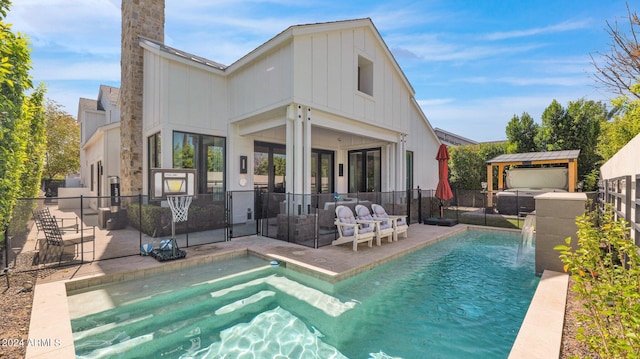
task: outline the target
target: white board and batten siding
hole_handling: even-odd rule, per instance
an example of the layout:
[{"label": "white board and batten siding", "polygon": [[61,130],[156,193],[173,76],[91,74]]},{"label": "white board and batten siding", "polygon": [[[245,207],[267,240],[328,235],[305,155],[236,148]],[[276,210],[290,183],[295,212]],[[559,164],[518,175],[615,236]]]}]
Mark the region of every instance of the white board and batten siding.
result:
[{"label": "white board and batten siding", "polygon": [[293,97],[292,92],[293,81],[291,69],[292,63],[291,46],[286,43],[240,67],[231,66],[228,70],[229,118],[231,122],[265,112],[278,107],[282,107],[291,102]]},{"label": "white board and batten siding", "polygon": [[[399,131],[407,130],[409,105],[413,89],[407,88],[369,26],[356,27],[331,31],[294,36],[293,48],[294,93],[296,103],[301,103],[320,110],[333,113],[374,125]],[[373,63],[373,90],[371,95],[357,90],[358,77],[357,73],[359,56]]]},{"label": "white board and batten siding", "polygon": [[185,62],[156,53],[146,52],[145,61],[145,89],[154,89],[144,93],[144,100],[145,132],[161,127],[170,127],[181,131],[226,136],[228,115],[227,104],[226,79],[222,72],[185,60]]}]

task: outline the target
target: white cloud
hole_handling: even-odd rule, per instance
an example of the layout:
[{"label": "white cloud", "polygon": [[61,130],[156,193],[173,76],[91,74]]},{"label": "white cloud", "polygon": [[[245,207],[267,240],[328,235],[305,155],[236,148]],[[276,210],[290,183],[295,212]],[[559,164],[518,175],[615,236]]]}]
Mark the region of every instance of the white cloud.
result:
[{"label": "white cloud", "polygon": [[418,103],[423,109],[428,108],[431,106],[438,106],[447,104],[451,103],[455,101],[455,99],[451,98],[442,98],[438,99],[425,99],[416,101],[418,102]]},{"label": "white cloud", "polygon": [[39,81],[46,81],[65,80],[69,81],[82,80],[111,81],[120,81],[120,65],[119,61],[98,61],[82,62],[48,61],[34,62],[34,69],[31,75]]},{"label": "white cloud", "polygon": [[531,36],[551,34],[561,32],[578,30],[588,28],[592,25],[592,21],[588,19],[575,21],[566,21],[558,24],[541,27],[522,30],[516,30],[504,32],[494,32],[482,36],[484,39],[493,41],[498,40],[503,40],[515,38],[529,37]]},{"label": "white cloud", "polygon": [[30,39],[33,46],[58,51],[69,51],[79,53],[112,54],[120,51],[120,3],[106,0],[43,0],[22,0],[15,1],[7,17],[7,22],[12,23],[14,31],[26,34]]}]

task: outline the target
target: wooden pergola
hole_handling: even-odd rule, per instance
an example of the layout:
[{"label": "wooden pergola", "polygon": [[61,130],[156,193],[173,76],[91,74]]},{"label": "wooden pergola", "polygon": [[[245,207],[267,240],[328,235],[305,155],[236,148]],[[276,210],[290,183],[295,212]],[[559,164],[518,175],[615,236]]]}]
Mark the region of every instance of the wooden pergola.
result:
[{"label": "wooden pergola", "polygon": [[505,166],[525,166],[559,164],[568,164],[568,191],[575,193],[578,175],[578,157],[581,150],[564,150],[562,151],[534,152],[527,153],[507,154],[500,155],[492,159],[487,161],[487,185],[489,204],[491,206],[493,201],[492,197],[493,187],[493,167],[498,166],[498,191],[504,190],[504,177],[503,175]]}]

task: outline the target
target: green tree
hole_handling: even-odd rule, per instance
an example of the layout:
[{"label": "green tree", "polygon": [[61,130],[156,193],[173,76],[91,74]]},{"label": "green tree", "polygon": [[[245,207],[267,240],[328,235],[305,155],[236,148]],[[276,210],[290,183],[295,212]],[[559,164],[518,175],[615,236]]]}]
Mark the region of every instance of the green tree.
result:
[{"label": "green tree", "polygon": [[536,152],[540,150],[535,140],[539,130],[539,125],[535,123],[532,117],[525,111],[520,118],[515,114],[506,127],[506,133],[508,140],[508,153],[517,153]]},{"label": "green tree", "polygon": [[174,168],[191,169],[195,169],[195,148],[193,142],[189,141],[190,135],[186,134],[180,134],[181,140],[177,140],[177,138],[174,138],[173,159],[173,164]]},{"label": "green tree", "polygon": [[[627,96],[622,96],[612,100],[612,104],[619,109],[619,113],[614,116],[612,120],[603,123],[600,136],[596,150],[597,154],[602,157],[603,162],[608,160],[631,140],[640,133],[640,100],[631,98]],[[640,85],[636,85],[634,91],[640,92]]]},{"label": "green tree", "polygon": [[607,109],[606,105],[598,102],[581,99],[576,101],[570,101],[566,110],[554,99],[551,104],[542,114],[542,124],[538,133],[537,141],[541,148],[548,151],[563,150],[580,150],[578,161],[578,180],[584,180],[586,176],[598,170],[602,158],[596,151],[602,124],[608,121],[612,114]]},{"label": "green tree", "polygon": [[79,154],[80,148],[80,131],[78,123],[72,116],[61,109],[61,106],[53,101],[47,101],[45,106],[46,128],[46,139],[47,137],[44,171],[44,177],[49,179],[77,172],[80,166]]},{"label": "green tree", "polygon": [[5,23],[4,19],[12,2],[5,0],[0,0],[0,228],[4,228],[8,223],[17,199],[22,190],[21,179],[25,169],[26,153],[29,133],[29,115],[23,114],[25,99],[25,92],[33,87],[29,75],[31,68],[31,62],[28,41],[23,35],[12,33],[10,25]]},{"label": "green tree", "polygon": [[486,161],[506,152],[506,143],[483,143],[483,144],[449,147],[450,158],[449,163],[449,180],[452,188],[470,190],[476,190],[481,189],[481,182],[486,181],[487,177],[487,166]]},{"label": "green tree", "polygon": [[566,125],[568,120],[566,111],[558,101],[554,99],[550,105],[545,109],[542,115],[542,124],[539,130],[536,140],[542,150],[550,151],[564,149],[565,140],[563,139],[567,136]]},{"label": "green tree", "polygon": [[38,197],[44,164],[44,158],[46,150],[46,135],[45,126],[46,118],[44,110],[44,98],[46,91],[45,86],[41,85],[35,89],[25,103],[24,112],[29,119],[29,146],[26,147],[26,153],[25,170],[20,181],[22,185],[21,197],[28,198]]}]

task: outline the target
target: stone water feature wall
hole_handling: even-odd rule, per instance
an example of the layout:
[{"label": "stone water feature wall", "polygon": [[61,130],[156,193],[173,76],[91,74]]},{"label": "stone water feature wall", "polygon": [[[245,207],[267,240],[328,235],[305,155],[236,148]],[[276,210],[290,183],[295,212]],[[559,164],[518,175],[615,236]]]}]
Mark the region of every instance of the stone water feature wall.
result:
[{"label": "stone water feature wall", "polygon": [[535,197],[536,215],[535,273],[541,275],[545,269],[558,272],[564,272],[562,262],[559,258],[559,252],[553,249],[556,245],[565,244],[566,237],[572,237],[572,243],[575,244],[577,240],[577,227],[575,223],[576,217],[584,214],[587,206],[587,197],[585,193],[551,193],[542,194]]}]

